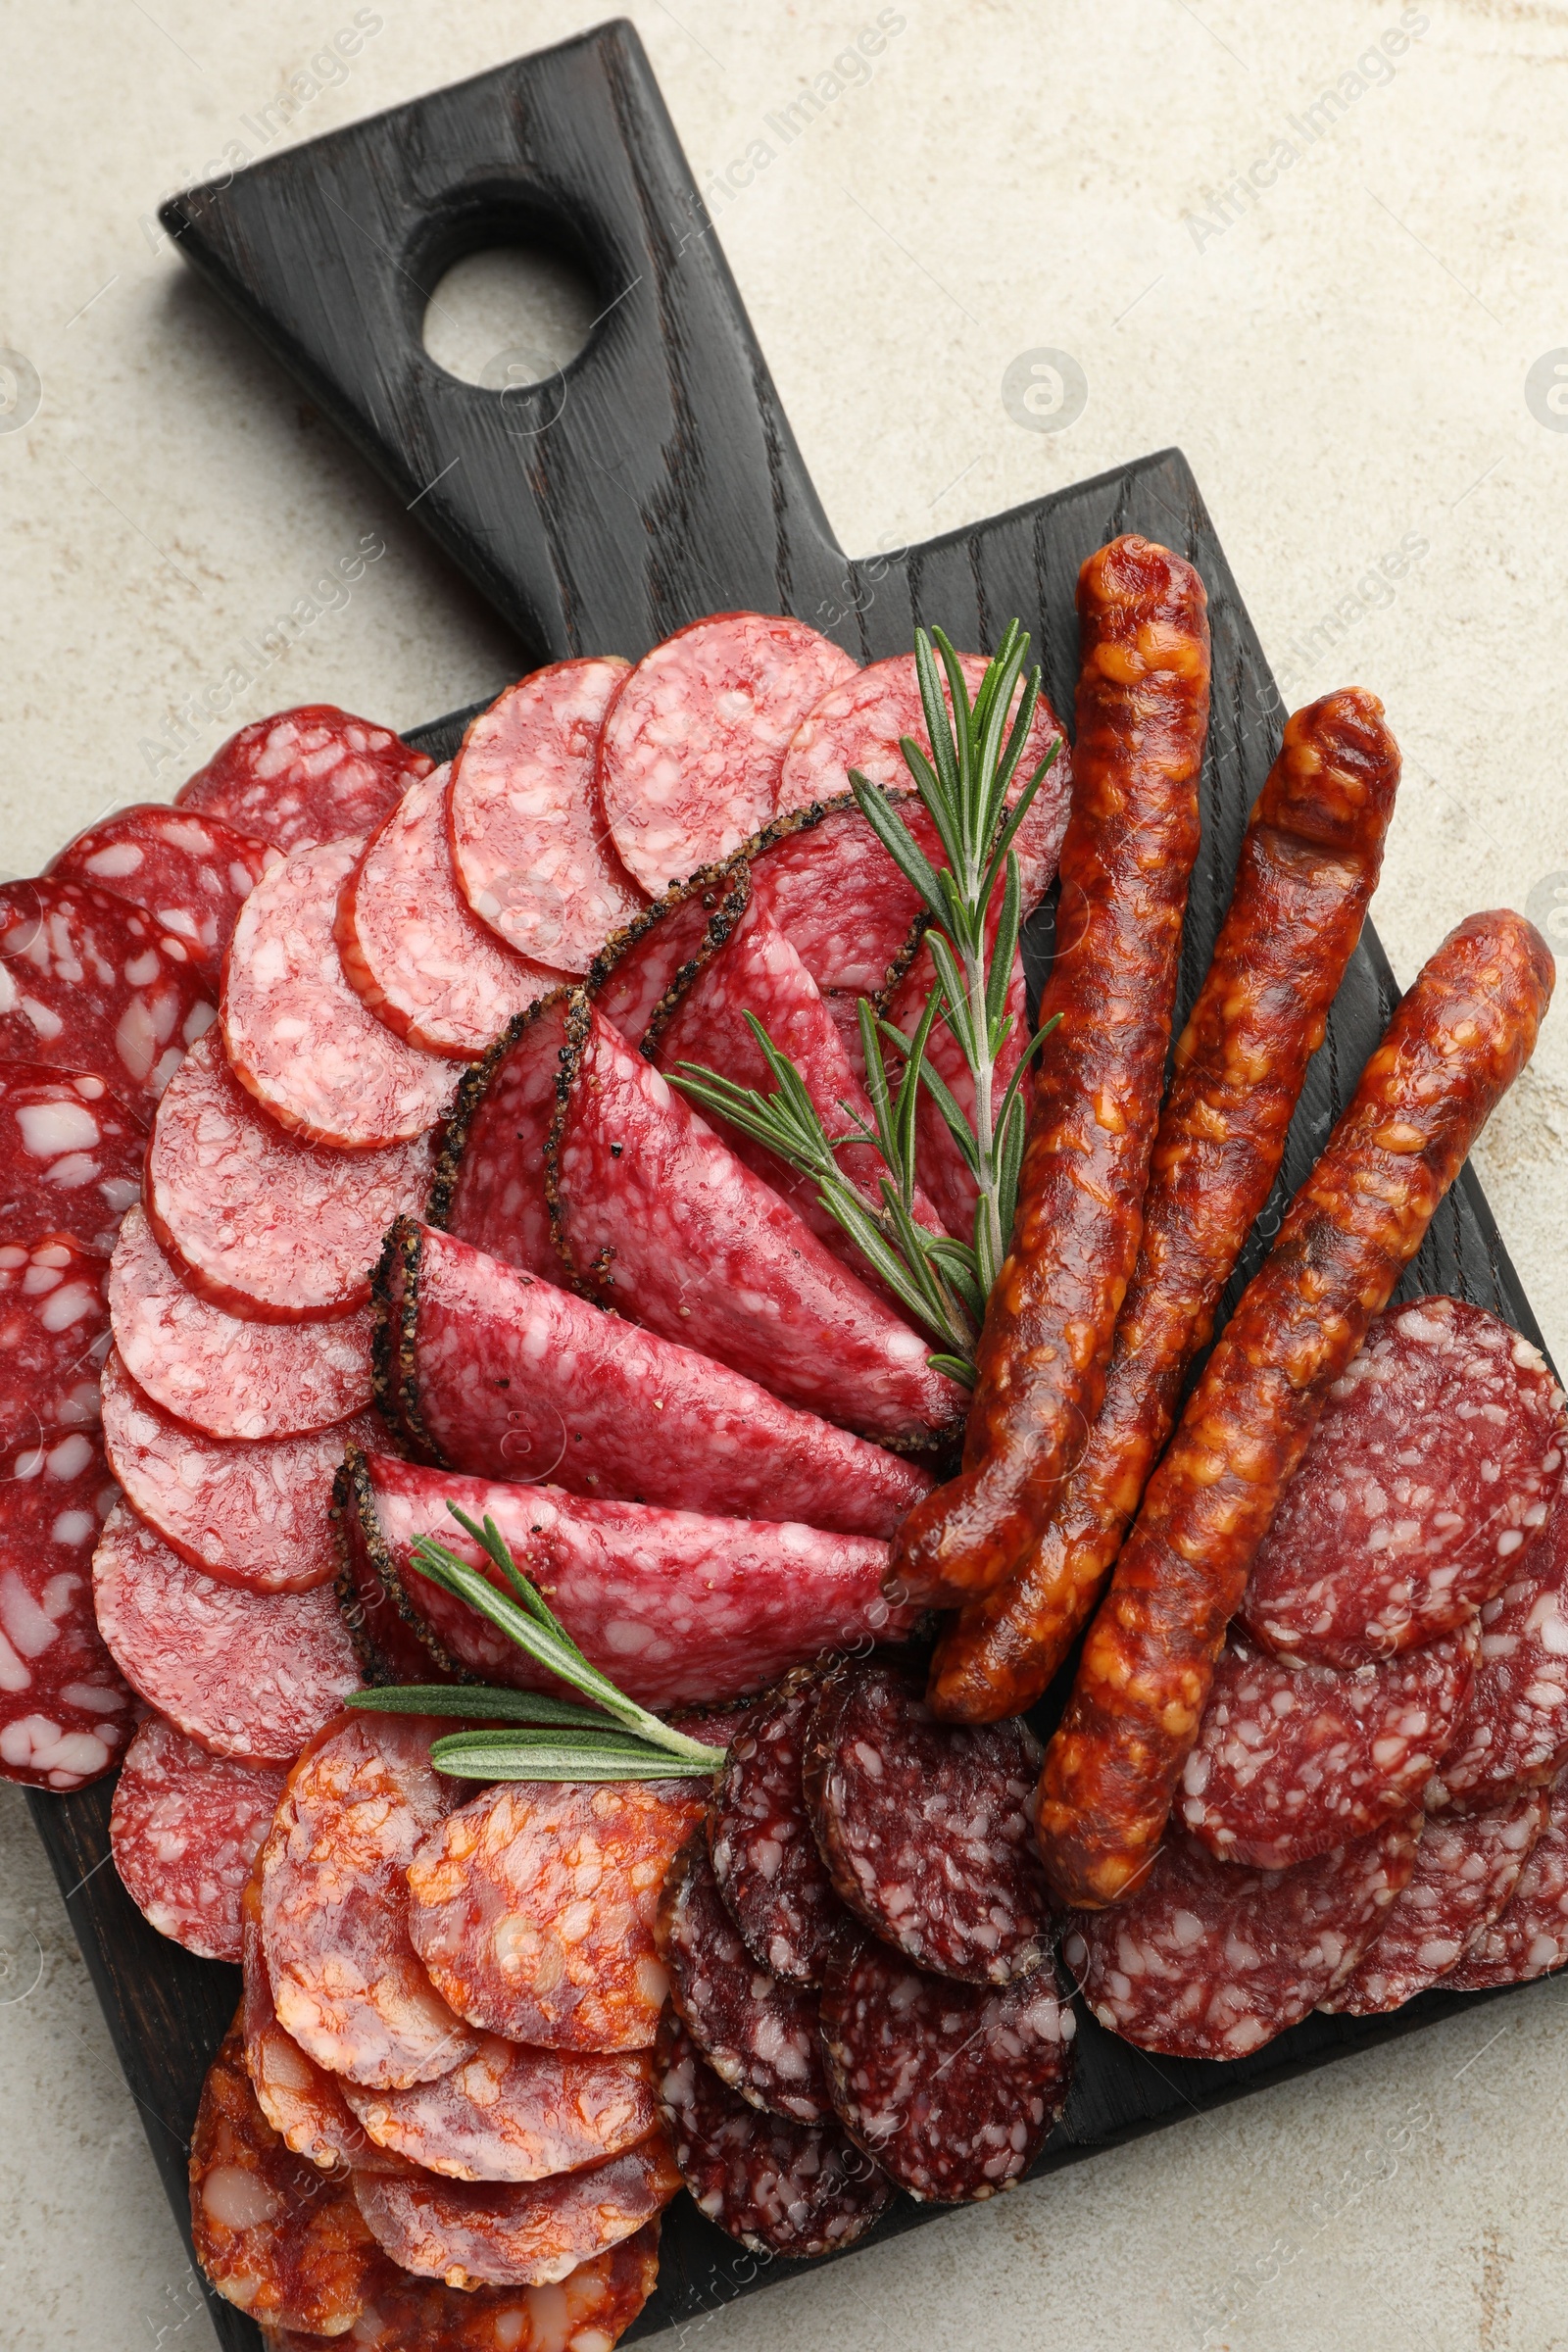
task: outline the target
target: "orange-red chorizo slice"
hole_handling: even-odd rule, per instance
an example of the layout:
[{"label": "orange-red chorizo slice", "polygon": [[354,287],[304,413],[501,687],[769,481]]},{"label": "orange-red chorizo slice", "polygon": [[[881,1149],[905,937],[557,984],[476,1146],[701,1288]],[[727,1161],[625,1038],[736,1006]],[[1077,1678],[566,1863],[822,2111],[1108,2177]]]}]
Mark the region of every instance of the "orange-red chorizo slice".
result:
[{"label": "orange-red chorizo slice", "polygon": [[586,2056],[522,2046],[496,2035],[484,2035],[472,2055],[436,2082],[397,2090],[373,2090],[345,2081],[342,2094],[373,2142],[442,2176],[460,2180],[527,2182],[593,2164],[642,2141],[658,2124],[649,2061],[640,2051]]}]

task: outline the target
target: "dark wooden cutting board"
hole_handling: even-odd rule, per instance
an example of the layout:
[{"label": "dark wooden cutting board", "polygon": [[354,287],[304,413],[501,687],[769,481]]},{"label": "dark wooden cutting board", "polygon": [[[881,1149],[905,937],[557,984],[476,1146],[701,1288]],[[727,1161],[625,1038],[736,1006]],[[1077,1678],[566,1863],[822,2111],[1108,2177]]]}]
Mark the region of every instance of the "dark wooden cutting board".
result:
[{"label": "dark wooden cutting board", "polygon": [[[1214,702],[1201,797],[1203,841],[1183,933],[1182,1012],[1198,990],[1226,903],[1247,814],[1278,747],[1283,711],[1265,660],[1186,461],[1169,450],[957,532],[863,564],[842,554],[818,503],[634,29],[618,22],[173,199],[162,216],[186,256],[295,375],[516,631],[531,662],[611,650],[632,658],[692,617],[737,606],[799,614],[864,661],[908,650],[914,624],[940,622],[959,645],[989,650],[1011,614],[1030,629],[1052,702],[1070,713],[1077,665],[1073,588],[1083,556],[1119,531],[1138,530],[1193,561],[1209,592]],[[185,2154],[202,2077],[239,1996],[238,1971],[198,1962],[146,1927],[106,1863],[109,1787],[30,1801],[174,2208],[186,2229]],[[1224,2065],[1149,2059],[1083,2018],[1073,2096],[1038,2169],[1044,2172],[1457,2011],[1477,1996],[1429,1994],[1387,2019],[1311,2018],[1250,2058]],[[548,385],[501,395],[451,378],[423,351],[419,329],[428,293],[462,253],[513,240],[557,250],[586,270],[603,312],[584,353]],[[1398,994],[1370,929],[1343,987],[1293,1125],[1282,1177],[1229,1292],[1231,1304],[1345,1103]],[[1451,1291],[1541,1340],[1476,1179],[1468,1169],[1437,1219],[1403,1292]],[[746,2255],[682,2197],[666,2219],[661,2289],[632,2334],[643,2335],[794,2274]],[[220,2341],[257,2352],[259,2331],[230,2306],[211,2299]],[[466,713],[413,732],[438,758],[455,750]],[[902,2199],[879,2237],[939,2217]]]}]

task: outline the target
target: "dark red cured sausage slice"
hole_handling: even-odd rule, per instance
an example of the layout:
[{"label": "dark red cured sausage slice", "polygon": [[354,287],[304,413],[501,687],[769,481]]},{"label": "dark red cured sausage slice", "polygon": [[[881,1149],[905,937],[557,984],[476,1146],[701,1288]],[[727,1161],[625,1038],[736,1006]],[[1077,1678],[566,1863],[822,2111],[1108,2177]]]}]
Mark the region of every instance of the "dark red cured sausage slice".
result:
[{"label": "dark red cured sausage slice", "polygon": [[94,1614],[91,1576],[93,1548],[116,1494],[96,1434],[74,1432],[0,1460],[0,1775],[10,1781],[62,1791],[79,1788],[111,1769],[132,1730],[133,1699],[104,1644]]},{"label": "dark red cured sausage slice", "polygon": [[830,686],[855,673],[853,659],[806,625],[786,617],[735,612],[695,621],[654,649],[617,685],[601,724],[595,779],[600,806],[621,863],[650,896],[739,848],[773,817],[783,756],[800,722]]},{"label": "dark red cured sausage slice", "polygon": [[806,2123],[820,2122],[831,2112],[817,2025],[815,1994],[783,1984],[753,1960],[726,1907],[710,1860],[706,1826],[697,1826],[667,1876],[655,1927],[656,1946],[669,1976],[671,2000],[705,2059],[721,2080],[754,2106]]},{"label": "dark red cured sausage slice", "polygon": [[241,904],[265,871],[281,857],[281,851],[212,816],[160,805],[139,805],[122,810],[82,832],[49,862],[46,874],[106,889],[139,906],[166,932],[185,942],[192,959],[214,985]]},{"label": "dark red cured sausage slice", "polygon": [[1101,2023],[1144,2049],[1180,2057],[1231,2059],[1252,2052],[1297,2022],[1350,1978],[1412,1873],[1420,1824],[1405,1819],[1286,1872],[1257,1872],[1219,1862],[1185,1834],[1167,1841],[1137,1889],[1111,1909],[1074,1916],[1062,1944],[1062,1960]]},{"label": "dark red cured sausage slice", "polygon": [[642,2050],[652,2042],[667,1983],[652,1940],[660,1890],[672,1859],[704,1809],[698,1783],[504,1784],[471,1800],[423,1840],[409,1869],[410,1934],[432,1978],[454,2009],[483,2030],[548,2048],[585,2052]]},{"label": "dark red cured sausage slice", "polygon": [[1427,1810],[1485,1811],[1526,1788],[1549,1784],[1568,1759],[1568,1496],[1560,1496],[1538,1543],[1523,1556],[1516,1577],[1482,1607],[1481,1659],[1469,1698],[1453,1730],[1450,1745],[1426,1792]]},{"label": "dark red cured sausage slice", "polygon": [[364,1533],[366,1523],[375,1534],[376,1523],[364,1451],[350,1446],[334,1478],[331,1517],[338,1559],[335,1592],[339,1612],[366,1682],[372,1685],[452,1681],[459,1679],[455,1671],[438,1663],[386,1584]]},{"label": "dark red cured sausage slice", "polygon": [[[655,2221],[603,2255],[581,2264],[558,2284],[540,2287],[457,2289],[396,2272],[378,2287],[355,2323],[354,2352],[610,2352],[647,2302],[658,2280],[660,2225]],[[325,2339],[275,2328],[266,2336],[270,2352],[324,2352]]]},{"label": "dark red cured sausage slice", "polygon": [[567,973],[584,973],[611,934],[635,917],[645,897],[623,867],[606,830],[593,780],[598,738],[607,704],[628,669],[623,660],[609,658],[564,662],[536,670],[504,693],[471,722],[453,765],[449,825],[459,884],[474,913],[517,953]]},{"label": "dark red cured sausage slice", "polygon": [[1320,2007],[1353,2015],[1372,2015],[1392,2010],[1449,1976],[1467,1949],[1479,1942],[1508,1904],[1533,1848],[1550,1817],[1547,1791],[1533,1790],[1493,1811],[1455,1820],[1428,1819],[1423,1827],[1411,1879],[1392,1906],[1377,1939],[1350,1978]]},{"label": "dark red cured sausage slice", "polygon": [[567,1277],[554,1239],[547,1184],[546,1151],[559,1107],[557,1088],[566,1051],[566,1019],[572,999],[563,995],[547,998],[518,1016],[482,1060],[463,1079],[444,1130],[442,1153],[429,1200],[429,1220],[489,1254],[559,1283]]},{"label": "dark red cured sausage slice", "polygon": [[659,899],[639,917],[609,940],[589,969],[585,984],[603,1016],[631,1044],[640,1047],[663,999],[684,989],[723,944],[751,902],[751,872],[744,854],[729,862],[702,870]]},{"label": "dark red cured sausage slice", "polygon": [[163,1718],[154,1715],[141,1724],[131,1741],[115,1790],[109,1826],[116,1869],[132,1899],[156,1931],[203,1958],[237,1963],[242,1956],[241,1897],[284,1787],[286,1771],[215,1756]]},{"label": "dark red cured sausage slice", "polygon": [[664,2009],[655,2050],[656,2081],[681,2177],[703,2215],[756,2252],[804,2259],[839,2250],[864,2235],[885,2211],[894,2193],[890,2179],[832,2121],[807,2126],[756,2109],[728,2087],[705,2062],[672,2007]]},{"label": "dark red cured sausage slice", "polygon": [[808,1737],[803,1779],[815,1838],[838,1893],[867,1926],[925,1970],[969,1982],[1004,1984],[1041,1966],[1050,1947],[1050,1910],[1033,1838],[1033,1784],[1038,1772],[1038,1744],[1020,1720],[975,1729],[939,1725],[906,1676],[887,1664],[848,1660],[822,1686]]},{"label": "dark red cured sausage slice", "polygon": [[93,1592],[99,1626],[116,1663],[141,1696],[213,1753],[259,1762],[291,1762],[305,1742],[333,1718],[360,1680],[354,1648],[329,1591],[256,1594],[188,1565],[122,1504],[112,1512],[92,1562]]},{"label": "dark red cured sausage slice", "polygon": [[64,1430],[95,1428],[99,1418],[98,1378],[108,1350],[107,1267],[102,1257],[58,1235],[26,1247],[0,1242],[0,1447],[8,1451]]},{"label": "dark red cured sausage slice", "polygon": [[371,1394],[369,1308],[336,1320],[285,1325],[240,1320],[183,1287],[157,1242],[139,1205],[127,1213],[116,1246],[108,1288],[112,1325],[121,1361],[137,1385],[168,1412],[218,1440],[256,1440],[310,1434],[346,1419],[368,1404]]},{"label": "dark red cured sausage slice", "polygon": [[1568,1789],[1558,1784],[1550,1792],[1549,1817],[1522,1869],[1513,1895],[1494,1922],[1472,1937],[1458,1965],[1444,1981],[1449,1989],[1479,1990],[1534,1979],[1568,1963]]},{"label": "dark red cured sausage slice", "polygon": [[66,880],[48,878],[0,884],[0,1057],[12,1062],[43,1062],[97,1077],[133,1106],[149,1112],[188,1048],[214,1020],[211,989],[190,949],[126,901],[106,891]]},{"label": "dark red cured sausage slice", "polygon": [[1189,1830],[1220,1859],[1266,1870],[1288,1867],[1375,1829],[1386,1818],[1419,1808],[1425,1784],[1447,1746],[1472,1683],[1481,1642],[1475,1620],[1427,1648],[1350,1672],[1284,1664],[1233,1634],[1219,1659],[1198,1739],[1186,1761],[1175,1809]]},{"label": "dark red cured sausage slice", "polygon": [[722,1896],[752,1956],[787,1984],[819,1986],[833,1942],[846,1925],[846,1912],[817,1851],[801,1783],[807,1734],[822,1677],[820,1670],[803,1666],[750,1709],[729,1745],[709,1817],[710,1852]]},{"label": "dark red cured sausage slice", "polygon": [[385,2251],[405,2270],[460,2288],[487,2283],[540,2285],[562,2280],[582,2262],[609,2249],[652,2221],[681,2186],[663,2132],[656,2130],[638,2145],[596,2165],[529,2183],[473,2183],[421,2177],[353,2177],[360,2210]]},{"label": "dark red cured sausage slice", "polygon": [[1561,1393],[1538,1349],[1494,1317],[1450,1298],[1436,1296],[1390,1310],[1375,1322],[1361,1350],[1333,1388],[1313,1438],[1252,1564],[1242,1613],[1254,1638],[1281,1654],[1348,1667],[1434,1641],[1512,1581],[1548,1511],[1562,1473]]},{"label": "dark red cured sausage slice", "polygon": [[147,1142],[141,1115],[117,1099],[100,1078],[39,1064],[17,1063],[0,1070],[0,1233],[9,1244],[28,1247],[50,1235],[67,1235],[85,1249],[105,1252],[112,1249],[121,1218],[138,1194]]},{"label": "dark red cured sausage slice", "polygon": [[145,1205],[155,1234],[190,1288],[241,1318],[278,1322],[333,1318],[367,1301],[381,1235],[394,1217],[422,1205],[434,1165],[430,1137],[422,1136],[380,1152],[347,1153],[322,1150],[285,1134],[233,1078],[224,1060],[220,1036],[215,1029],[191,1051],[159,1105],[147,1158]]},{"label": "dark red cured sausage slice", "polygon": [[596,2163],[643,2141],[658,2125],[649,2061],[639,2052],[586,2056],[519,2046],[497,2035],[484,2035],[472,2055],[435,2082],[395,2090],[374,2090],[344,2082],[344,2098],[378,2145],[445,2178],[483,2181],[532,2181]]},{"label": "dark red cured sausage slice", "polygon": [[873,1938],[841,1947],[822,1994],[821,2028],[835,2108],[849,2132],[907,2193],[922,2201],[980,2201],[1014,2184],[1027,2172],[1061,2113],[1070,2085],[1076,2018],[1060,1999],[1050,1965],[1004,1987],[963,1985],[924,1973]]},{"label": "dark red cured sausage slice", "polygon": [[802,1522],[823,1529],[885,1538],[931,1482],[923,1470],[815,1417],[795,1410],[726,1367],[609,1314],[546,1281],[519,1271],[433,1228],[403,1219],[389,1236],[379,1279],[378,1374],[383,1410],[420,1451],[465,1472],[495,1478],[545,1481],[593,1497],[648,1501],[714,1515]]},{"label": "dark red cured sausage slice", "polygon": [[339,895],[333,932],[346,978],[361,1000],[390,1030],[424,1052],[464,1061],[478,1057],[517,1011],[563,983],[561,974],[516,954],[471,912],[457,884],[448,830],[448,768],[442,767],[412,787],[369,842]]},{"label": "dark red cured sausage slice", "polygon": [[384,728],[330,706],[303,706],[243,726],[180,790],[175,805],[215,815],[289,854],[349,833],[366,833],[381,822],[410,784],[428,773],[433,762]]}]

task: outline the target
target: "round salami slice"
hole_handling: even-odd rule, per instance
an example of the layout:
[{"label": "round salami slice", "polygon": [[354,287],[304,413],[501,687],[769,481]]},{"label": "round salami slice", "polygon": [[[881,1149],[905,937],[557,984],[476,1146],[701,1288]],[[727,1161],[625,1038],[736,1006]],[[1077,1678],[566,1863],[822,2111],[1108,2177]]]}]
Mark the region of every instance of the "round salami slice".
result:
[{"label": "round salami slice", "polygon": [[191,809],[149,804],[124,808],[83,831],[50,861],[46,874],[104,888],[144,909],[164,931],[185,942],[194,961],[216,988],[223,955],[242,902],[282,852],[218,819]]},{"label": "round salami slice", "polygon": [[58,1235],[30,1246],[0,1242],[0,1449],[10,1451],[61,1431],[95,1428],[100,1418],[99,1379],[108,1350],[107,1265],[102,1257]]},{"label": "round salami slice", "polygon": [[1474,1676],[1481,1642],[1473,1621],[1430,1646],[1346,1673],[1320,1666],[1289,1666],[1233,1633],[1215,1667],[1208,1703],[1183,1774],[1177,1809],[1187,1826],[1218,1858],[1263,1869],[1283,1869],[1369,1832],[1385,1819],[1419,1808],[1425,1785],[1447,1745]]},{"label": "round salami slice", "polygon": [[75,1431],[0,1459],[0,1778],[64,1792],[79,1788],[111,1770],[131,1733],[134,1701],[105,1644],[94,1614],[91,1571],[94,1545],[116,1496],[97,1436]]},{"label": "round salami slice", "polygon": [[1494,1316],[1448,1297],[1430,1297],[1391,1309],[1374,1322],[1362,1349],[1337,1384],[1252,1567],[1242,1613],[1252,1637],[1280,1654],[1348,1667],[1430,1642],[1499,1592],[1518,1573],[1562,1481],[1561,1393],[1537,1348]]},{"label": "round salami slice", "polygon": [[361,1685],[354,1648],[330,1591],[266,1593],[248,1592],[188,1565],[123,1504],[113,1510],[91,1564],[98,1625],[117,1665],[143,1698],[213,1753],[260,1763],[290,1762],[308,1740],[338,1713],[348,1692]]},{"label": "round salami slice", "polygon": [[115,1789],[110,1822],[111,1843],[118,1874],[141,1913],[158,1932],[202,1958],[237,1963],[242,1953],[241,1897],[284,1786],[286,1771],[214,1755],[156,1714],[142,1722],[130,1743]]},{"label": "round salami slice", "polygon": [[563,995],[546,998],[517,1017],[482,1060],[463,1080],[444,1130],[443,1150],[429,1202],[429,1220],[487,1252],[553,1281],[565,1281],[565,1271],[554,1240],[546,1169],[546,1149],[558,1110],[557,1087],[566,1051],[566,1020],[571,999]]},{"label": "round salami slice", "polygon": [[767,823],[774,813],[783,755],[803,718],[828,689],[856,672],[852,658],[801,622],[775,615],[736,612],[697,620],[653,650],[619,682],[600,729],[596,784],[601,807],[621,862],[652,897],[697,868],[727,856]]},{"label": "round salami slice", "polygon": [[220,1034],[214,1030],[191,1051],[159,1105],[147,1158],[146,1206],[154,1232],[189,1288],[243,1319],[282,1323],[334,1318],[366,1302],[381,1235],[396,1216],[422,1207],[435,1160],[428,1135],[377,1152],[348,1153],[323,1150],[287,1135],[260,1108],[227,1069]]},{"label": "round salami slice", "polygon": [[105,890],[63,879],[47,878],[0,884],[0,1060],[39,1062],[96,1077],[134,1106],[149,1112],[187,1049],[215,1019],[209,985],[189,947],[137,907]]},{"label": "round salami slice", "polygon": [[808,1727],[822,1678],[821,1669],[803,1666],[749,1711],[729,1746],[709,1817],[710,1851],[719,1889],[752,1957],[786,1984],[820,1986],[832,1944],[846,1923],[846,1913],[816,1847],[802,1785],[802,1769]]},{"label": "round salami slice", "polygon": [[346,979],[333,933],[339,891],[355,870],[364,845],[358,835],[296,853],[263,879],[242,907],[226,958],[221,1010],[225,1049],[232,1071],[279,1124],[309,1141],[340,1150],[372,1150],[410,1141],[435,1125],[454,1087],[450,1063],[404,1041],[368,1010]]},{"label": "round salami slice", "polygon": [[549,2048],[588,2052],[645,2049],[653,2040],[667,1983],[654,1948],[653,1927],[660,1891],[673,1858],[704,1808],[698,1783],[504,1784],[469,1801],[424,1838],[409,1867],[410,1935],[434,1983],[455,2011],[482,2030]]},{"label": "round salami slice", "polygon": [[28,1248],[49,1236],[65,1235],[84,1249],[106,1254],[112,1248],[121,1219],[139,1192],[147,1140],[141,1116],[116,1098],[101,1078],[38,1064],[17,1063],[0,1069],[0,1235],[10,1244]]},{"label": "round salami slice", "polygon": [[306,1748],[291,1773],[261,1861],[263,1940],[279,2023],[318,2065],[375,2088],[402,2088],[445,2075],[473,2052],[476,2038],[441,1999],[409,1940],[407,1871],[419,1840],[442,1821],[457,1790],[429,1762],[432,1725],[411,1717],[359,1714],[326,1729]]},{"label": "round salami slice", "polygon": [[458,888],[448,828],[448,768],[442,767],[412,787],[372,838],[339,893],[334,935],[345,974],[356,993],[380,1021],[416,1048],[460,1061],[477,1058],[518,1010],[562,984],[562,974],[515,953],[472,913]]},{"label": "round salami slice", "polygon": [[838,1893],[867,1926],[922,1968],[968,1982],[1002,1984],[1039,1969],[1051,1948],[1050,1905],[1034,1838],[1033,1806],[1042,1751],[1019,1718],[981,1728],[939,1724],[906,1675],[886,1663],[850,1660],[833,1671],[821,1688],[807,1739],[803,1781],[815,1838]]},{"label": "round salami slice", "polygon": [[821,2122],[831,2108],[817,2027],[817,2002],[812,1993],[783,1984],[752,1959],[725,1906],[710,1858],[706,1829],[700,1825],[691,1835],[666,1879],[655,1929],[656,1945],[669,1977],[670,1998],[705,2058],[720,2079],[755,2106],[807,2123]]},{"label": "round salami slice", "polygon": [[1568,1495],[1557,1499],[1542,1537],[1522,1558],[1516,1575],[1481,1608],[1481,1658],[1466,1703],[1454,1727],[1449,1745],[1424,1794],[1428,1811],[1483,1812],[1529,1788],[1546,1786],[1568,1760]]},{"label": "round salami slice", "polygon": [[727,862],[703,870],[668,891],[624,929],[611,937],[589,969],[586,984],[604,1018],[631,1045],[641,1046],[663,1000],[683,992],[729,936],[751,902],[750,868],[743,855]]},{"label": "round salami slice", "polygon": [[290,854],[347,834],[368,832],[382,821],[410,785],[428,773],[433,762],[386,729],[330,706],[305,706],[275,713],[239,729],[178,792],[176,806],[209,813]]},{"label": "round salami slice", "polygon": [[[354,2352],[606,2352],[618,2341],[649,2298],[658,2280],[660,2225],[656,2220],[604,2254],[580,2264],[561,2283],[537,2287],[458,2289],[390,2270],[355,2322]],[[323,2352],[324,2339],[273,2328],[265,2335],[270,2352]]]},{"label": "round salami slice", "polygon": [[657,2089],[681,2177],[703,2215],[756,2252],[805,2259],[840,2250],[865,2234],[885,2211],[894,2194],[890,2178],[846,2135],[835,2120],[807,2126],[755,2108],[721,2081],[706,2062],[673,2008],[664,2009],[654,2053]]},{"label": "round salami slice", "polygon": [[649,2061],[643,2052],[587,2056],[524,2047],[487,2034],[471,2056],[434,2082],[382,2091],[344,2082],[345,2100],[373,2141],[434,2174],[468,2181],[532,2181],[591,2165],[635,2145],[659,2127]]},{"label": "round salami slice", "polygon": [[1028,2171],[1064,2107],[1071,2080],[1075,2014],[1058,1996],[1054,1971],[1049,1965],[1003,1987],[964,1985],[924,1973],[874,1938],[848,1938],[836,1954],[822,1997],[821,2022],[834,2106],[850,2133],[907,2193],[922,2201],[979,2201],[1012,2185]]},{"label": "round salami slice", "polygon": [[1444,1982],[1448,1989],[1479,1990],[1534,1979],[1568,1964],[1568,1789],[1557,1784],[1550,1792],[1548,1817],[1525,1862],[1511,1897],[1494,1923],[1471,1936],[1460,1961]]},{"label": "round salami slice", "polygon": [[1220,1862],[1189,1835],[1176,1836],[1160,1848],[1147,1877],[1130,1896],[1107,1910],[1072,1916],[1061,1957],[1101,2024],[1146,2050],[1181,2057],[1231,2060],[1261,2047],[1337,1990],[1356,1969],[1412,1874],[1420,1822],[1403,1819],[1290,1870],[1258,1872]]},{"label": "round salami slice", "polygon": [[585,972],[610,936],[634,917],[645,902],[607,834],[593,777],[599,735],[608,703],[628,670],[623,660],[611,658],[566,661],[537,670],[505,692],[471,722],[453,766],[449,824],[459,883],[475,914],[520,955],[573,975]]}]

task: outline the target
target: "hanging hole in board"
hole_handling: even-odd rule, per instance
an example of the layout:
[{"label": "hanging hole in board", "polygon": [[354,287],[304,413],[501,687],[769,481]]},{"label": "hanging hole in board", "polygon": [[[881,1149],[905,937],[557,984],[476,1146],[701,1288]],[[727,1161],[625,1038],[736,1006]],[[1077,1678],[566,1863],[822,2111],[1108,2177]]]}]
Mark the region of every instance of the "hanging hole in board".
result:
[{"label": "hanging hole in board", "polygon": [[447,372],[467,383],[501,394],[519,430],[536,430],[558,414],[564,397],[563,371],[584,347],[602,304],[588,276],[570,261],[527,245],[510,243],[466,254],[446,270],[427,301],[421,336],[428,356]]}]

